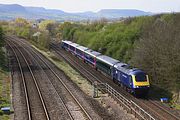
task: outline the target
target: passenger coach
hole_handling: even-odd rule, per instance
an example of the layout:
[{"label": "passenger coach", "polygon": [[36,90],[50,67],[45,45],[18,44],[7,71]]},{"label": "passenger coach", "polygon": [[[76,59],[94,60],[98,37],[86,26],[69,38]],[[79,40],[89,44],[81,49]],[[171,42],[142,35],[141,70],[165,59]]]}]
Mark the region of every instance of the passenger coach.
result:
[{"label": "passenger coach", "polygon": [[101,55],[101,53],[94,51],[90,49],[89,49],[85,51],[84,50],[85,58],[84,56],[85,61],[89,63],[95,67],[96,68],[97,57],[100,55]]},{"label": "passenger coach", "polygon": [[121,62],[117,60],[107,56],[103,55],[97,57],[96,68],[104,72],[110,76],[112,76],[112,74],[111,74],[113,69],[113,65],[114,65],[119,62]]}]

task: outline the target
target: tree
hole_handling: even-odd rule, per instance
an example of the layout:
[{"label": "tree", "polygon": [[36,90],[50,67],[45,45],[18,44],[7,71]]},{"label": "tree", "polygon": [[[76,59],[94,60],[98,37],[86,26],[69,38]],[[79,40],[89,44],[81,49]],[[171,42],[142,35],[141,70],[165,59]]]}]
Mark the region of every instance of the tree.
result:
[{"label": "tree", "polygon": [[175,16],[177,17],[171,17],[171,20],[165,20],[163,16],[163,18],[157,18],[154,22],[149,24],[147,28],[142,31],[144,31],[140,41],[135,42],[137,43],[132,61],[132,63],[136,66],[138,66],[146,71],[151,77],[151,81],[161,87],[172,92],[173,93],[175,93],[178,99],[176,101],[179,99],[180,83],[180,50],[179,45],[180,47],[180,40],[179,42],[180,36],[180,29],[179,31],[180,23],[180,16]]},{"label": "tree", "polygon": [[58,26],[55,21],[51,20],[44,20],[46,21],[42,21],[39,25],[40,30],[48,30],[48,31],[50,35],[50,36],[54,36],[55,34],[56,27]]},{"label": "tree", "polygon": [[23,38],[29,39],[31,35],[30,34],[31,25],[26,19],[22,18],[17,18],[14,23],[14,29],[13,27],[15,34],[16,35],[20,37],[24,37]]},{"label": "tree", "polygon": [[28,21],[26,19],[22,18],[17,18],[15,21],[15,25],[18,27],[22,27],[29,26],[30,25]]},{"label": "tree", "polygon": [[0,25],[0,48],[4,46],[5,43],[4,38],[4,33],[2,27]]},{"label": "tree", "polygon": [[5,68],[4,66],[6,65],[4,65],[6,61],[5,58],[4,52],[2,48],[3,47],[5,43],[4,38],[4,33],[2,28],[0,25],[0,67]]},{"label": "tree", "polygon": [[41,47],[49,49],[50,40],[50,36],[48,31],[46,30],[47,31],[42,31],[39,37],[39,42],[38,40],[40,47]]},{"label": "tree", "polygon": [[62,36],[63,39],[72,40],[74,39],[74,34],[76,30],[76,24],[72,24],[69,22],[65,22],[59,26],[59,31],[61,32]]}]

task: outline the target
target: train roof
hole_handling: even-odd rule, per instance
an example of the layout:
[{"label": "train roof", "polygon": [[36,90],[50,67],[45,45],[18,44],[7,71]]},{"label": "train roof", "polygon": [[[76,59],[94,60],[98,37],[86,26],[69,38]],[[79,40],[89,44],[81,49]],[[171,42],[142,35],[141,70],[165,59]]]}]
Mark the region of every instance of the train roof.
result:
[{"label": "train roof", "polygon": [[125,63],[120,62],[114,65],[114,67],[118,69],[123,68],[121,67],[126,68],[129,66],[129,65]]},{"label": "train roof", "polygon": [[64,43],[71,44],[72,42],[71,41],[63,40],[62,42]]},{"label": "train roof", "polygon": [[118,63],[114,65],[114,69],[115,68],[118,70],[123,72],[127,74],[133,74],[137,72],[144,72],[142,70],[135,68],[131,68],[131,66],[125,63]]},{"label": "train roof", "polygon": [[108,64],[112,66],[117,63],[119,62],[121,62],[108,56],[102,55],[100,56],[98,56],[97,59],[104,62],[104,63]]},{"label": "train roof", "polygon": [[78,49],[82,51],[88,50],[89,48],[83,46],[79,46],[75,48]]},{"label": "train roof", "polygon": [[118,70],[128,74],[130,73],[130,69],[128,69],[129,65],[125,63],[118,63],[114,65],[114,69],[115,68]]},{"label": "train roof", "polygon": [[80,45],[76,43],[72,43],[68,45],[75,47],[79,46]]},{"label": "train roof", "polygon": [[94,57],[96,57],[102,54],[96,51],[91,50],[93,49],[89,49],[84,52]]}]

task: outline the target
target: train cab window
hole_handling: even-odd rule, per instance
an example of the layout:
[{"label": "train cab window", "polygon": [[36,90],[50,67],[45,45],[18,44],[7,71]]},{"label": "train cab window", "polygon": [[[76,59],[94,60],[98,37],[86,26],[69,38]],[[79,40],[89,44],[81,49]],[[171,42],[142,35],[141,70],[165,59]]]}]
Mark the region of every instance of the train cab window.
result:
[{"label": "train cab window", "polygon": [[135,75],[136,81],[139,82],[143,82],[147,81],[146,76],[146,74],[142,73],[138,73],[140,74]]}]

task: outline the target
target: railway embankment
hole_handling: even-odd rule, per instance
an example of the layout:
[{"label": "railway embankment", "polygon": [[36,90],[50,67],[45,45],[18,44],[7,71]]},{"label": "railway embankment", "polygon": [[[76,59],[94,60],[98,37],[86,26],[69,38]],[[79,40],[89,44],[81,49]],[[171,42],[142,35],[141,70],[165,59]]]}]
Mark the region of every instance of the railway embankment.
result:
[{"label": "railway embankment", "polygon": [[8,120],[10,116],[9,115],[4,113],[1,109],[4,107],[10,107],[11,103],[11,99],[10,96],[11,92],[10,90],[11,86],[10,75],[8,65],[8,59],[6,53],[4,38],[4,33],[2,28],[0,25],[0,119],[7,120]]},{"label": "railway embankment", "polygon": [[[54,64],[68,76],[72,82],[76,84],[88,97],[89,98],[93,101],[96,101],[91,103],[93,104],[91,105],[100,104],[98,105],[102,106],[102,111],[107,110],[107,113],[111,116],[108,116],[112,119],[136,119],[134,116],[128,113],[124,110],[123,109],[116,101],[106,94],[101,92],[102,91],[98,91],[98,96],[97,98],[93,98],[94,93],[94,89],[93,86],[86,78],[82,77],[80,73],[78,72],[62,59],[59,59],[55,54],[55,53],[47,51],[46,52],[42,50],[41,50],[36,47],[32,45],[34,48],[42,54]],[[99,107],[99,112],[101,111]]]},{"label": "railway embankment", "polygon": [[[11,103],[10,92],[11,94],[10,89],[10,82],[11,84],[10,80],[9,73],[8,71],[3,71],[5,70],[0,69],[0,109],[4,107],[10,107]],[[1,109],[0,112],[0,119],[7,120],[9,119],[9,115],[4,113]]]}]

